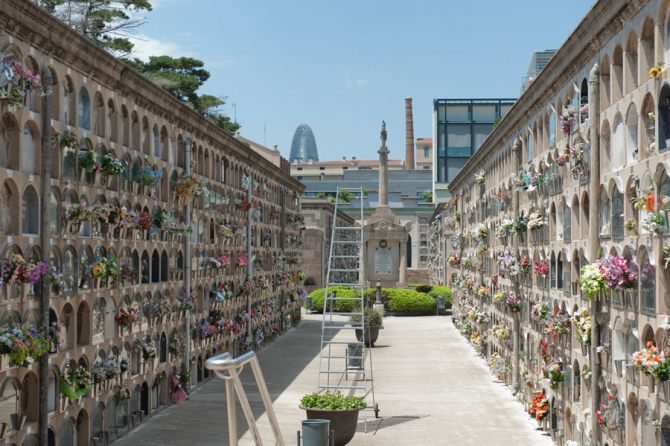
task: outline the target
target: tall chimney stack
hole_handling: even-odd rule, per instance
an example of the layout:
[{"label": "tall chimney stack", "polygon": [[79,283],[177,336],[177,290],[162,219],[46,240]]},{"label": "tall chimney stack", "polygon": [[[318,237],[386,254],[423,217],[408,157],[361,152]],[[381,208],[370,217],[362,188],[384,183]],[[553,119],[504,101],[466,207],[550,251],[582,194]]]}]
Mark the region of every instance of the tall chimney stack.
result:
[{"label": "tall chimney stack", "polygon": [[412,99],[410,96],[405,99],[406,117],[406,158],[405,169],[414,169],[415,167],[414,133],[413,128],[413,122]]}]

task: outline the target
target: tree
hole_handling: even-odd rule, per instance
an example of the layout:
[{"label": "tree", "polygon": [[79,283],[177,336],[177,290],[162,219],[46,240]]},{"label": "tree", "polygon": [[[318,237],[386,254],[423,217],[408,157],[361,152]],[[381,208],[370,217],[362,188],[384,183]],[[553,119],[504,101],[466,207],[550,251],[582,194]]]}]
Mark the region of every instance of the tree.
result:
[{"label": "tree", "polygon": [[338,200],[339,203],[349,203],[353,194],[347,190],[340,190]]},{"label": "tree", "polygon": [[231,121],[230,117],[223,114],[222,109],[226,102],[227,97],[218,97],[211,95],[199,95],[197,91],[211,75],[204,67],[204,62],[193,58],[183,57],[176,59],[169,56],[151,56],[148,62],[137,59],[127,61],[129,65],[181,100],[187,103],[195,110],[211,121],[216,125],[232,135],[240,128],[240,124]]},{"label": "tree", "polygon": [[32,0],[37,4],[103,48],[120,57],[130,55],[135,45],[128,38],[138,27],[145,23],[145,19],[141,17],[135,18],[130,15],[134,13],[148,12],[152,10],[152,4],[147,0]]},{"label": "tree", "polygon": [[421,195],[423,199],[426,203],[432,203],[433,201],[433,195],[432,191],[425,191],[421,193]]}]

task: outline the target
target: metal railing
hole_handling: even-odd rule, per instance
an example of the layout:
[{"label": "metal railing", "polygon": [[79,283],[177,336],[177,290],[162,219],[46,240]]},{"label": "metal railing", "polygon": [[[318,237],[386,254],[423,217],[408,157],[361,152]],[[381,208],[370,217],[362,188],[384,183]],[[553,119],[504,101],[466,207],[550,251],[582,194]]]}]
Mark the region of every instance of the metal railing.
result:
[{"label": "metal railing", "polygon": [[228,419],[229,446],[238,446],[235,398],[236,393],[239,398],[241,407],[253,436],[256,445],[263,445],[253,414],[240,379],[240,375],[245,365],[250,364],[273,431],[277,446],[285,446],[285,445],[266,385],[264,380],[258,359],[253,350],[233,360],[230,353],[225,353],[209,359],[205,363],[206,368],[213,371],[217,376],[225,381]]}]

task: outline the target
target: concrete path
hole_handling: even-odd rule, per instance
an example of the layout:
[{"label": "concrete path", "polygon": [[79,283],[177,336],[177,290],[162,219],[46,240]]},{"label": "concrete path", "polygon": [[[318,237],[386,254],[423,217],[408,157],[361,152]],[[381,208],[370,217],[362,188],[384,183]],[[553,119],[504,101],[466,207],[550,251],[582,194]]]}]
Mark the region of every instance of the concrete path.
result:
[{"label": "concrete path", "polygon": [[[419,446],[429,445],[548,446],[553,443],[525,413],[522,405],[513,398],[509,388],[491,378],[486,365],[454,327],[450,317],[423,317],[387,318],[373,353],[375,388],[381,418],[368,423],[368,433],[364,433],[362,423],[350,445]],[[307,315],[302,324],[259,352],[259,358],[287,446],[296,446],[296,433],[305,414],[298,407],[300,397],[316,389],[320,335],[320,315]],[[215,379],[193,392],[189,401],[168,408],[114,443],[119,446],[197,445],[228,445],[224,384]],[[265,445],[275,445],[274,440],[250,371],[245,371],[243,381]],[[238,404],[238,431],[241,435],[240,446],[254,445]]]}]

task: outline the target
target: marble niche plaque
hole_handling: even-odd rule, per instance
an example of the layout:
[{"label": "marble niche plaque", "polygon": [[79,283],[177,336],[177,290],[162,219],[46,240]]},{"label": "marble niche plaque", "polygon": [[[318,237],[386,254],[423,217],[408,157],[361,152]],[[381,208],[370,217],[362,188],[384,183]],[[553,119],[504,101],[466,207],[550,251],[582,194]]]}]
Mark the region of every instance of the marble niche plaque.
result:
[{"label": "marble niche plaque", "polygon": [[375,247],[375,260],[374,264],[375,270],[375,274],[392,274],[392,253],[390,247],[381,248],[383,247]]}]

